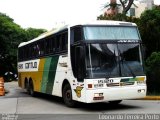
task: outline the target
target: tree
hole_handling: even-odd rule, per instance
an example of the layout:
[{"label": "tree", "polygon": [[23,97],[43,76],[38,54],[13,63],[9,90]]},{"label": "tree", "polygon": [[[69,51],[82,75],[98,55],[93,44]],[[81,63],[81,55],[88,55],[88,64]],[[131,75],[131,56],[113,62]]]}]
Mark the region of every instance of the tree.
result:
[{"label": "tree", "polygon": [[111,7],[109,8],[113,11],[115,11],[115,10],[118,6],[122,6],[123,10],[122,9],[122,13],[120,13],[116,12],[118,13],[114,12],[115,13],[117,14],[108,14],[110,15],[107,14],[101,15],[98,17],[96,18],[99,20],[113,20],[126,21],[127,19],[127,18],[126,14],[132,5],[135,5],[133,6],[137,7],[133,2],[135,1],[133,0],[120,0],[120,3],[122,4],[117,4],[116,0],[111,0],[109,5],[108,2],[104,7],[104,8]]},{"label": "tree", "polygon": [[123,8],[122,14],[126,15],[127,11],[129,10],[132,5],[134,1],[135,0],[120,0],[120,2]]},{"label": "tree", "polygon": [[160,87],[160,82],[159,77],[160,79],[160,73],[159,75],[160,71],[160,52],[153,52],[150,57],[147,58],[146,63],[146,67],[147,83],[147,90],[148,94],[152,94],[156,95],[159,94],[160,96],[160,90],[159,85]]},{"label": "tree", "polygon": [[26,28],[27,38],[29,40],[30,40],[36,37],[45,32],[48,32],[44,29],[40,29],[32,28],[28,28],[27,30]]},{"label": "tree", "polygon": [[159,90],[160,83],[159,76],[160,78],[159,72],[160,74],[160,23],[159,25],[160,17],[160,6],[156,6],[151,10],[147,10],[142,13],[138,24],[142,39],[144,46],[145,44],[146,52],[146,59],[147,57],[146,63],[146,67],[147,83],[147,91],[151,94],[160,94],[160,88]]},{"label": "tree", "polygon": [[97,19],[98,20],[114,20],[123,21],[125,19],[126,21],[127,17],[127,16],[122,15],[124,14],[119,13],[115,15],[106,15],[106,14],[98,16]]},{"label": "tree", "polygon": [[0,47],[0,76],[4,75],[4,73],[8,71],[12,71],[12,72],[16,73],[17,59],[17,51],[18,45],[22,42],[24,42],[32,39],[36,37],[42,33],[46,31],[47,30],[42,29],[38,29],[30,28],[26,30],[20,27],[18,24],[14,23],[14,20],[8,16],[2,13],[0,13]]},{"label": "tree", "polygon": [[[15,65],[12,64],[15,64],[16,58],[16,49],[21,40],[23,39],[21,38],[25,39],[25,31],[18,25],[13,22],[13,19],[8,16],[7,16],[4,14],[0,13],[0,46],[1,44],[0,51],[0,59],[1,63],[0,61],[1,66],[0,71],[0,76],[2,73],[3,75],[6,70],[10,70],[15,71],[13,70]],[[11,62],[10,60],[15,60]]]},{"label": "tree", "polygon": [[160,7],[156,7],[151,10],[147,10],[143,13],[142,14],[140,18],[139,25],[138,24],[140,31],[141,35],[144,45],[145,43],[146,49],[146,57],[149,57],[150,56],[152,52],[159,52],[160,50],[160,23],[159,25],[160,17]]},{"label": "tree", "polygon": [[[110,10],[110,12],[109,15],[116,15],[118,13],[118,9],[116,8],[121,5],[120,4],[117,4],[117,0],[110,0],[110,3],[109,4],[108,3],[104,5],[104,8],[108,8],[107,10]],[[109,7],[109,8],[108,7]],[[108,15],[108,14],[107,15]]]}]

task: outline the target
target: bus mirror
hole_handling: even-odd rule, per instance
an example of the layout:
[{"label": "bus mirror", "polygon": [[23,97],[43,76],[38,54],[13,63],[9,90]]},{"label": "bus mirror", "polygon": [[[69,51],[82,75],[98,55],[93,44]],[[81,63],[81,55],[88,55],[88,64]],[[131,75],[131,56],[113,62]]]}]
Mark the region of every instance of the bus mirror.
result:
[{"label": "bus mirror", "polygon": [[85,54],[84,49],[82,46],[77,46],[79,47],[76,47],[75,55],[76,59],[76,63],[75,61],[76,66],[75,64],[77,71],[77,77],[79,81],[80,79],[80,81],[84,79],[85,77],[86,72],[84,71],[86,70],[85,67],[85,56],[84,52]]}]

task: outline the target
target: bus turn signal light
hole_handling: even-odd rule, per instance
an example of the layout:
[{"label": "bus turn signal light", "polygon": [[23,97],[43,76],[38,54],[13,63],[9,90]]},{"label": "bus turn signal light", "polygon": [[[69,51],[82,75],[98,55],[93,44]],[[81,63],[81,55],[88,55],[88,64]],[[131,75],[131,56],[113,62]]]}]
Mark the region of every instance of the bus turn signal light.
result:
[{"label": "bus turn signal light", "polygon": [[88,84],[88,88],[92,88],[92,84]]},{"label": "bus turn signal light", "polygon": [[144,93],[145,91],[145,89],[138,89],[138,91],[136,92],[140,93]]}]

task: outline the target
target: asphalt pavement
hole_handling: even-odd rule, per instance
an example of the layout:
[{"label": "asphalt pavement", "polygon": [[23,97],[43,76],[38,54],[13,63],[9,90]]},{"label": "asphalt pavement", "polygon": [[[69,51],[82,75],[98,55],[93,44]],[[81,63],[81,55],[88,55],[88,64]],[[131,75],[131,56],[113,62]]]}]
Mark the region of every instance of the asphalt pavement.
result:
[{"label": "asphalt pavement", "polygon": [[[154,100],[123,100],[119,105],[113,106],[106,102],[93,104],[81,104],[75,108],[69,108],[65,106],[62,99],[57,97],[52,96],[43,94],[38,94],[38,96],[34,97],[32,97],[25,92],[24,90],[19,87],[17,82],[14,81],[12,82],[5,83],[5,88],[7,92],[5,96],[0,96],[0,119],[5,120],[102,120],[104,119],[113,120],[107,116],[114,115],[114,117],[121,117],[118,119],[124,119],[136,116],[138,115],[139,116],[133,119],[136,120],[141,120],[141,118],[144,118],[151,117],[147,120],[152,120],[153,117],[155,117],[154,120],[159,120],[160,118],[160,100],[156,99],[158,98],[156,95]],[[149,97],[151,98],[152,97],[148,96],[145,98]],[[146,115],[150,115],[151,116],[146,116]]]}]

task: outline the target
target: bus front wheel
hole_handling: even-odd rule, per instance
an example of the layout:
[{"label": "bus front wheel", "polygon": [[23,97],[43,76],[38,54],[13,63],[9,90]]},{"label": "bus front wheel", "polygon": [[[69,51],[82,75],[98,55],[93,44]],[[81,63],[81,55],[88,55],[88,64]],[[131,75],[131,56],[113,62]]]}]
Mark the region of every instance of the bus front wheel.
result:
[{"label": "bus front wheel", "polygon": [[69,107],[74,107],[75,106],[75,102],[76,101],[72,100],[72,93],[71,88],[69,84],[66,84],[63,89],[62,92],[62,96],[65,104]]}]

